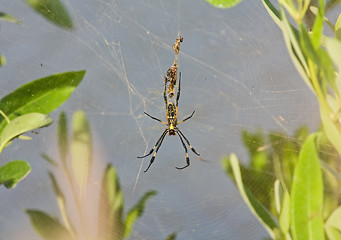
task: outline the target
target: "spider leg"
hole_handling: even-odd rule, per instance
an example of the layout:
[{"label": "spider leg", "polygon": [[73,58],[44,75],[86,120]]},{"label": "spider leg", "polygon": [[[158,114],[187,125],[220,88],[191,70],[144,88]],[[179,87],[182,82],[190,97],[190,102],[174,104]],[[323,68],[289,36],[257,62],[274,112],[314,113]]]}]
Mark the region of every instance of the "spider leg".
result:
[{"label": "spider leg", "polygon": [[152,116],[146,112],[143,113],[145,114],[151,118],[164,124],[166,125],[168,124],[163,121],[157,118]]},{"label": "spider leg", "polygon": [[188,151],[186,146],[180,134],[178,134],[178,135],[180,139],[184,149],[185,149],[186,155],[186,161],[187,165],[183,167],[175,167],[175,168],[180,170],[185,168],[189,166],[190,165],[190,161],[188,155]]},{"label": "spider leg", "polygon": [[191,115],[183,120],[177,123],[178,124],[179,124],[186,121],[187,120],[191,118],[192,118],[193,114],[194,116],[195,111],[193,111]]},{"label": "spider leg", "polygon": [[147,172],[150,167],[154,161],[156,155],[165,137],[167,132],[168,132],[168,129],[166,129],[165,132],[164,132],[159,140],[159,142],[154,154],[151,159],[149,164],[147,168],[144,172]]},{"label": "spider leg", "polygon": [[150,151],[149,153],[143,156],[137,156],[137,158],[144,158],[152,154],[153,152],[160,142],[164,137],[168,131],[168,129],[166,129],[162,134],[158,140],[157,141],[155,145]]},{"label": "spider leg", "polygon": [[179,83],[177,95],[176,102],[176,107],[178,107],[178,102],[180,97],[180,93],[181,79],[181,72],[179,72]]},{"label": "spider leg", "polygon": [[164,89],[164,100],[166,108],[167,109],[168,102],[166,93],[167,89],[166,91],[167,87],[167,78],[165,78]]},{"label": "spider leg", "polygon": [[180,131],[181,130],[177,128],[177,132],[180,133],[180,134],[185,140],[188,145],[194,153],[198,156],[200,156],[200,154],[196,152],[194,148],[190,145],[190,143],[183,133]]}]

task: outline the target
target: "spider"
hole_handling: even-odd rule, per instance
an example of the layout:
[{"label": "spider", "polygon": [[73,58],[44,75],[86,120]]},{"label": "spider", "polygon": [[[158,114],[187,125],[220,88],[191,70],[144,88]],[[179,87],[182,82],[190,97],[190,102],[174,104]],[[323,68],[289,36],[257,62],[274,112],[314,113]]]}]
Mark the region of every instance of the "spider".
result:
[{"label": "spider", "polygon": [[157,141],[154,147],[150,151],[149,153],[143,156],[136,158],[144,158],[152,154],[155,149],[155,152],[151,159],[147,169],[143,172],[147,172],[150,167],[154,161],[156,155],[167,133],[170,135],[174,135],[178,134],[186,154],[186,162],[187,164],[183,167],[175,167],[178,169],[183,169],[189,166],[190,162],[186,145],[185,146],[184,139],[188,145],[193,152],[198,156],[201,155],[197,153],[183,133],[178,129],[177,125],[188,120],[194,115],[195,111],[193,111],[191,115],[179,122],[177,122],[177,118],[178,102],[180,95],[181,73],[179,73],[179,83],[176,101],[175,106],[173,102],[168,102],[166,94],[166,83],[165,81],[164,94],[164,100],[166,107],[167,112],[166,113],[167,123],[145,112],[144,113],[151,118],[162,123],[166,125],[167,127]]}]

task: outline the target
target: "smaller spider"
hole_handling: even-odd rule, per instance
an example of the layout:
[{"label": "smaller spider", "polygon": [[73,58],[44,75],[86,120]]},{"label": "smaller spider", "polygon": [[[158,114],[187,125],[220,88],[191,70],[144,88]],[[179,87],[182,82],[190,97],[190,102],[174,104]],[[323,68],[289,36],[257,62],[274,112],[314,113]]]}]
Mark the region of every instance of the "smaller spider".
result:
[{"label": "smaller spider", "polygon": [[176,40],[176,41],[172,47],[175,52],[176,56],[179,52],[180,50],[180,43],[183,42],[183,37],[179,36]]},{"label": "smaller spider", "polygon": [[167,77],[165,77],[165,81],[168,82],[169,82],[168,90],[169,94],[169,98],[172,98],[174,95],[174,86],[176,85],[177,79],[177,69],[178,69],[176,61],[175,61],[173,65],[168,69],[167,73]]},{"label": "smaller spider", "polygon": [[190,161],[188,155],[188,151],[184,141],[185,140],[188,145],[193,152],[198,156],[200,155],[195,150],[190,144],[190,143],[183,133],[178,129],[177,125],[188,120],[194,115],[195,111],[193,111],[191,115],[179,122],[177,122],[177,118],[178,102],[180,95],[181,73],[179,73],[179,83],[176,101],[176,105],[172,102],[168,102],[166,94],[166,83],[165,81],[164,94],[164,99],[166,106],[166,113],[167,123],[157,118],[152,116],[145,112],[144,113],[151,118],[162,123],[168,127],[164,131],[161,136],[157,141],[154,147],[150,151],[149,153],[143,156],[136,158],[144,158],[152,154],[155,149],[155,152],[151,159],[147,169],[143,172],[147,172],[150,167],[154,161],[156,155],[167,133],[170,135],[174,135],[178,134],[186,154],[186,163],[188,164],[183,167],[175,167],[178,169],[184,169],[190,165]]}]

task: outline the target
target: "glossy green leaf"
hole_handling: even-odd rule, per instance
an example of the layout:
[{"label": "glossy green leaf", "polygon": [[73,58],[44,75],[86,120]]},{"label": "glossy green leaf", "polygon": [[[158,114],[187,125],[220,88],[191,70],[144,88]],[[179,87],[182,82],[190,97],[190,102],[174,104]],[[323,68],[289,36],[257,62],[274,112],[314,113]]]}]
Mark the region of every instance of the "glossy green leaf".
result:
[{"label": "glossy green leaf", "polygon": [[315,239],[324,240],[324,231],[322,209],[323,211],[323,185],[321,169],[315,141],[318,135],[316,134],[311,134],[304,143],[299,155],[299,160],[296,166],[294,176],[291,193],[290,211],[291,215],[291,227],[293,238],[295,240],[311,240]]},{"label": "glossy green leaf", "polygon": [[68,151],[68,136],[67,121],[65,112],[62,112],[59,117],[58,128],[58,144],[60,156],[65,167],[66,165],[66,158]]},{"label": "glossy green leaf", "polygon": [[54,175],[52,172],[49,172],[50,181],[51,181],[52,188],[56,196],[57,201],[60,213],[62,217],[63,221],[70,233],[74,233],[75,231],[75,230],[68,216],[67,212],[66,201],[63,193],[60,188]]},{"label": "glossy green leaf", "polygon": [[38,128],[47,126],[53,122],[52,118],[51,118],[47,115],[39,113],[29,113],[18,117],[14,119],[8,124],[6,126],[3,130],[0,136],[0,153],[10,140],[16,137],[25,132],[33,130]]},{"label": "glossy green leaf", "polygon": [[[27,113],[36,112],[47,114],[53,111],[66,101],[84,77],[85,71],[81,71],[77,72],[72,72],[60,73],[39,79],[33,81],[23,85],[8,95],[1,99],[0,104],[0,109],[11,119]],[[0,121],[2,121],[0,125],[0,133],[6,123],[3,121],[3,117],[0,116]]]},{"label": "glossy green leaf", "polygon": [[129,237],[130,235],[134,224],[137,219],[137,218],[141,217],[145,208],[146,203],[148,199],[155,195],[156,195],[157,192],[155,191],[148,191],[148,192],[143,195],[145,196],[142,196],[136,205],[131,209],[127,215],[125,220],[124,237],[125,238]]},{"label": "glossy green leaf", "polygon": [[[225,171],[229,170],[225,167],[231,164],[234,176],[235,181],[239,191],[245,203],[246,203],[250,210],[254,215],[263,225],[269,234],[272,238],[275,238],[275,234],[274,231],[277,227],[276,223],[271,215],[267,210],[253,195],[243,183],[243,181],[241,175],[239,164],[239,162],[235,154],[231,154],[229,159],[227,158],[223,159],[223,164]],[[229,160],[230,163],[228,163]]]},{"label": "glossy green leaf", "polygon": [[233,7],[242,1],[243,0],[205,0],[209,3],[215,7],[225,9],[225,8],[229,8]]},{"label": "glossy green leaf", "polygon": [[54,24],[67,29],[72,29],[73,25],[72,20],[66,8],[65,8],[60,0],[25,0],[31,8],[32,8],[44,17],[50,21]]},{"label": "glossy green leaf", "polygon": [[29,209],[25,211],[28,215],[30,218],[31,223],[37,232],[43,239],[48,240],[70,240],[74,239],[69,231],[62,225],[58,219],[43,212],[38,210]]},{"label": "glossy green leaf", "polygon": [[122,213],[123,215],[123,194],[120,188],[119,180],[116,172],[113,166],[109,164],[106,169],[102,179],[101,192],[99,206],[98,228],[99,234],[99,239],[122,239],[123,233],[124,231]]},{"label": "glossy green leaf", "polygon": [[90,128],[88,121],[83,111],[78,111],[74,113],[72,121],[73,134],[71,144],[71,163],[74,179],[75,177],[76,182],[80,189],[80,196],[83,197],[85,193],[85,190],[87,185],[89,174],[92,164],[92,140]]},{"label": "glossy green leaf", "polygon": [[14,188],[18,182],[25,178],[29,173],[31,170],[30,164],[26,162],[21,160],[16,160],[8,163],[0,167],[0,185],[3,184],[7,188]]},{"label": "glossy green leaf", "polygon": [[0,20],[8,21],[11,22],[19,24],[22,23],[11,15],[6,13],[0,12]]},{"label": "glossy green leaf", "polygon": [[327,237],[331,240],[340,240],[341,238],[341,206],[334,210],[334,211],[330,216],[326,222],[326,227],[325,225]]}]

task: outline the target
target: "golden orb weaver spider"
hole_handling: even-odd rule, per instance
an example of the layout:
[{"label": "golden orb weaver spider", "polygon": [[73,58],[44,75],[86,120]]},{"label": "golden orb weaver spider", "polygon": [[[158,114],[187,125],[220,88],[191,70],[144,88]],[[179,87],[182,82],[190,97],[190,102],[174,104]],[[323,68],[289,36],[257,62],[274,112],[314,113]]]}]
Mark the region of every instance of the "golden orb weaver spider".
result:
[{"label": "golden orb weaver spider", "polygon": [[190,165],[190,161],[188,155],[188,151],[184,141],[185,140],[188,145],[193,152],[198,156],[201,155],[197,153],[183,133],[178,129],[177,125],[188,120],[194,115],[195,111],[193,111],[191,115],[179,122],[177,122],[178,103],[180,96],[181,74],[179,72],[179,84],[176,101],[176,105],[172,102],[168,102],[166,94],[166,82],[165,80],[164,95],[164,100],[166,107],[167,112],[166,113],[167,123],[145,112],[144,113],[151,118],[162,123],[166,125],[167,127],[160,137],[157,141],[155,145],[150,151],[149,153],[143,156],[136,158],[144,158],[152,154],[155,149],[155,152],[151,159],[147,169],[143,172],[147,172],[150,167],[154,161],[156,155],[167,133],[170,135],[174,135],[178,134],[186,154],[186,161],[187,165],[183,167],[175,167],[178,169],[184,169]]}]

